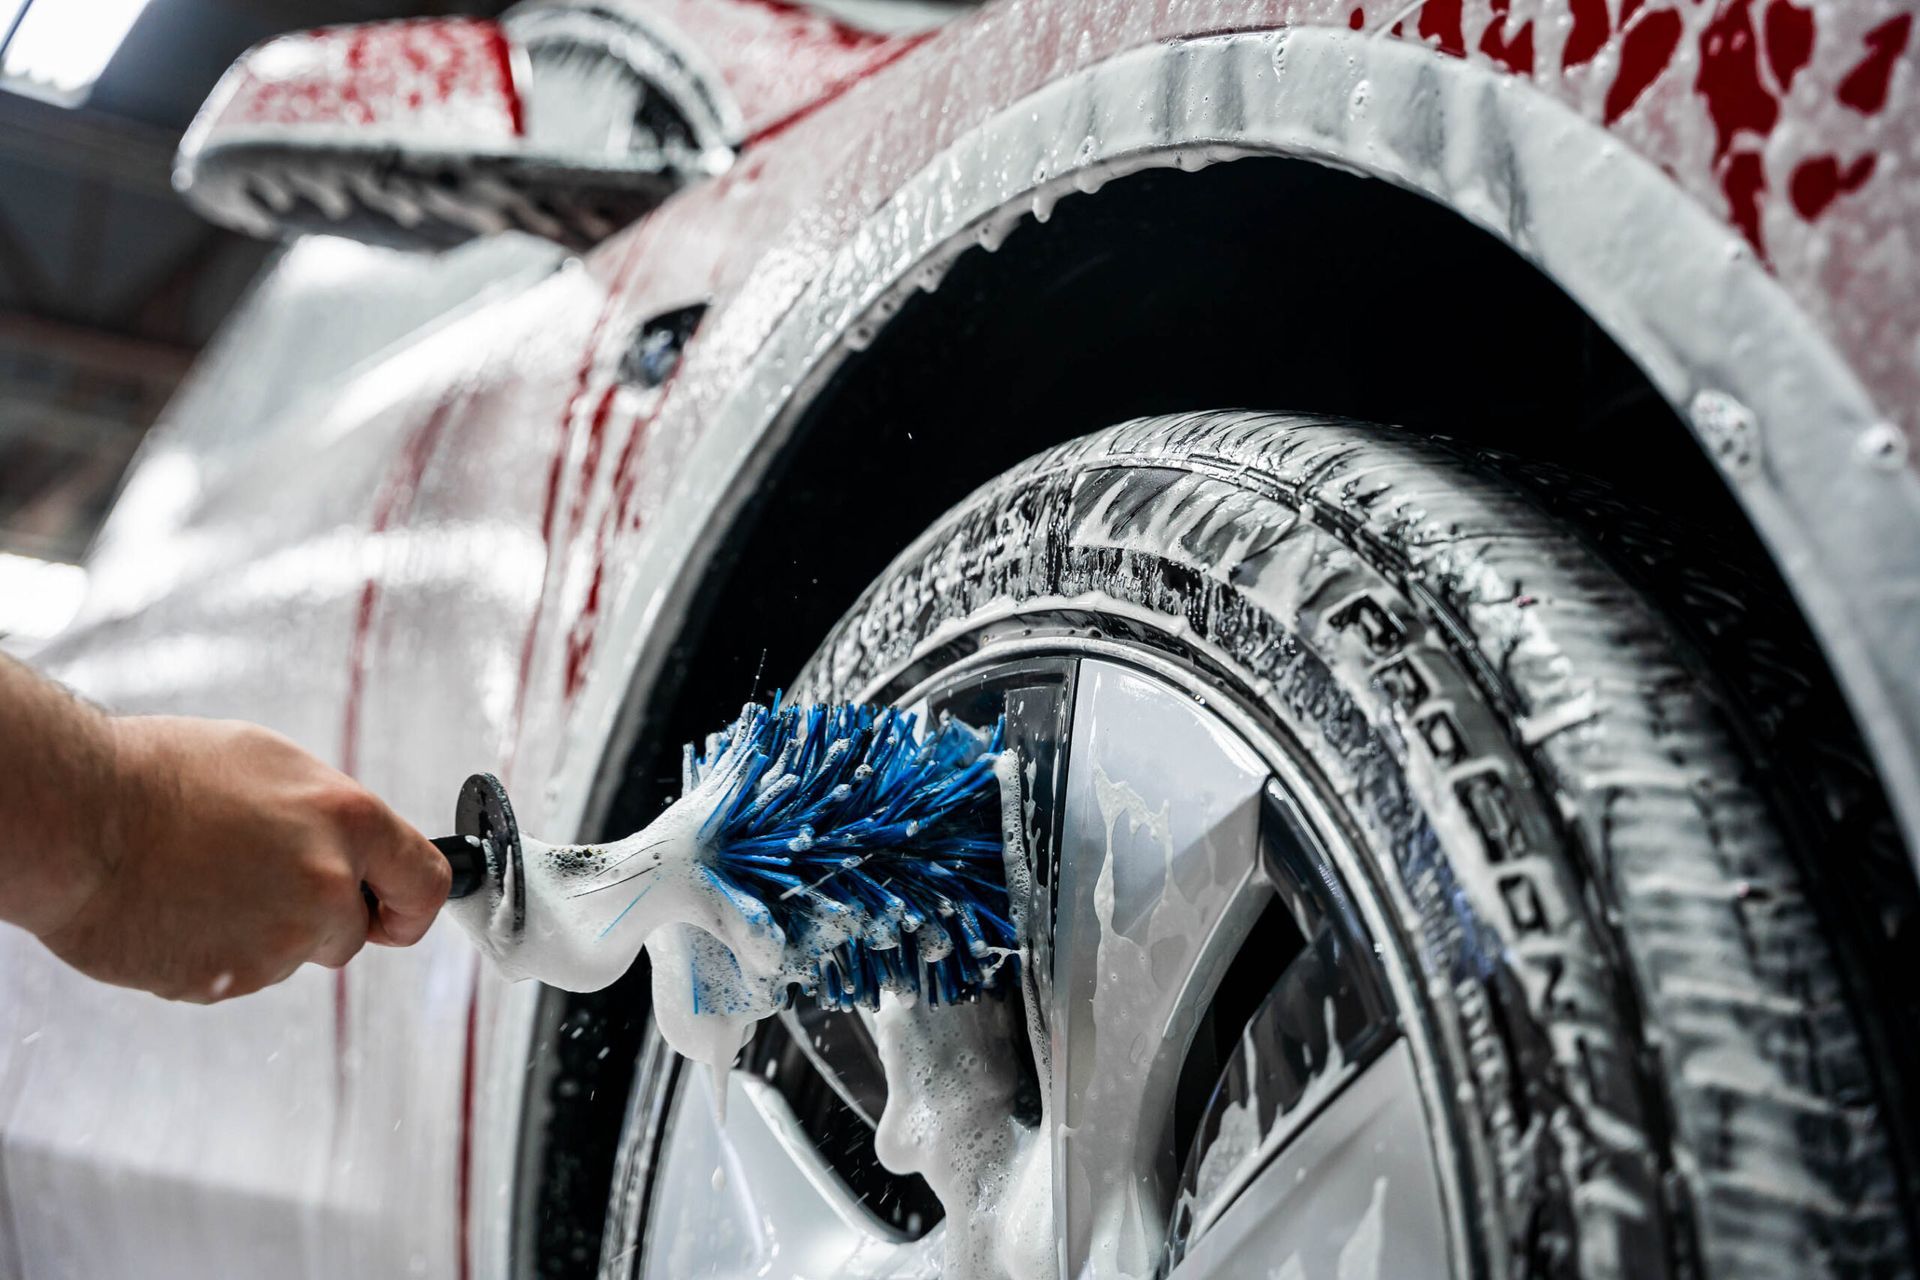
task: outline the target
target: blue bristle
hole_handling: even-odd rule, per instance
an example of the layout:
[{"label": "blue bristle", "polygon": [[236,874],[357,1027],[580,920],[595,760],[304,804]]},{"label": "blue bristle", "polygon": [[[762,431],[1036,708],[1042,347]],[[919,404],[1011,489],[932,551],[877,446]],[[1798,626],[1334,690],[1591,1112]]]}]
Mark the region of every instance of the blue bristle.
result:
[{"label": "blue bristle", "polygon": [[1003,748],[1004,719],[985,734],[946,718],[922,740],[915,716],[890,708],[856,705],[794,707],[777,698],[772,708],[751,706],[690,765],[689,785],[707,776],[730,750],[741,750],[743,762],[702,828],[720,884],[760,900],[789,939],[803,944],[827,916],[899,922],[900,946],[875,949],[859,936],[822,951],[814,965],[810,995],[823,1008],[877,1007],[882,987],[906,985],[936,1005],[1003,988],[1017,973],[1015,962],[982,964],[980,959],[1016,946],[1002,861],[1001,815],[994,761]]}]

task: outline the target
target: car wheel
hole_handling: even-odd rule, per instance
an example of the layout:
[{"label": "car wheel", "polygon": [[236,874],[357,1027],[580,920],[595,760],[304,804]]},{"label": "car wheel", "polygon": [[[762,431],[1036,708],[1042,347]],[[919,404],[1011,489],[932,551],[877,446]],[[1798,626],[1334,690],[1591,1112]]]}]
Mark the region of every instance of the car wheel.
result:
[{"label": "car wheel", "polygon": [[622,1140],[602,1273],[616,1276],[1022,1274],[1004,1225],[1049,1212],[1047,1250],[1063,1276],[1909,1276],[1908,1204],[1885,1093],[1895,1073],[1866,1032],[1845,939],[1813,909],[1808,868],[1727,711],[1675,626],[1493,465],[1383,427],[1289,416],[1209,413],[1134,422],[1051,450],[987,485],[903,552],[830,634],[796,684],[799,697],[897,702],[979,723],[1004,714],[1021,763],[1022,860],[1014,875],[1031,942],[1024,991],[990,1011],[926,1011],[977,1025],[964,1071],[997,1080],[996,1155],[978,1157],[932,1091],[918,1158],[886,1139],[890,1029],[867,1018],[793,1011],[763,1025],[728,1080],[722,1120],[709,1082],[654,1042],[644,1058]]}]

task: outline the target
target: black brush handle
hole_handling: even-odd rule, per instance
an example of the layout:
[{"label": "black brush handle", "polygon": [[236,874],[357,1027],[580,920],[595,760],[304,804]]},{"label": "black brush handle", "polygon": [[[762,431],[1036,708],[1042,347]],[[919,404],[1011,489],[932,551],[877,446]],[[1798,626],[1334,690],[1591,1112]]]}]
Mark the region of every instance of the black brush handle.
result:
[{"label": "black brush handle", "polygon": [[450,898],[457,899],[469,896],[485,884],[487,877],[486,858],[477,838],[465,835],[452,835],[435,838],[431,841],[447,860],[452,871]]}]

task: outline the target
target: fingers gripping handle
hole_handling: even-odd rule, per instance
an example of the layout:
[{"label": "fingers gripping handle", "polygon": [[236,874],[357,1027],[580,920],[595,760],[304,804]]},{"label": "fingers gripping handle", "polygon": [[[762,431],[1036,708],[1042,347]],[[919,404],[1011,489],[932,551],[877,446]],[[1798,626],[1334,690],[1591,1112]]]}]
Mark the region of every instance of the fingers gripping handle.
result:
[{"label": "fingers gripping handle", "polygon": [[[503,786],[494,775],[482,773],[471,776],[462,788],[456,808],[456,835],[432,838],[431,842],[447,860],[452,872],[449,899],[468,898],[489,884],[506,884],[508,876],[517,879],[521,854],[519,832]],[[360,889],[370,912],[377,915],[380,902],[370,887],[363,883]]]}]

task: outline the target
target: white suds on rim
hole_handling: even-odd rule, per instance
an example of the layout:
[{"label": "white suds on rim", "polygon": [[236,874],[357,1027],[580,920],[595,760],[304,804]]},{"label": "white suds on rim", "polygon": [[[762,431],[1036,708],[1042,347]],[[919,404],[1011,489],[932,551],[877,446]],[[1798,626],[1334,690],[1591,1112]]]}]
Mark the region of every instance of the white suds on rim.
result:
[{"label": "white suds on rim", "polygon": [[888,1101],[875,1134],[875,1154],[892,1172],[923,1176],[945,1209],[945,1261],[942,1274],[952,1280],[1025,1280],[1054,1274],[1055,1248],[1049,1128],[1043,1115],[1040,1125],[1024,1125],[1013,1113],[1020,1072],[1009,1047],[1026,1039],[1009,1002],[994,1000],[949,1007],[933,1007],[888,996],[870,1020],[886,1076]]}]

